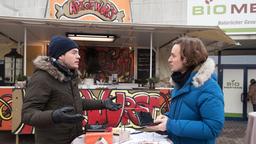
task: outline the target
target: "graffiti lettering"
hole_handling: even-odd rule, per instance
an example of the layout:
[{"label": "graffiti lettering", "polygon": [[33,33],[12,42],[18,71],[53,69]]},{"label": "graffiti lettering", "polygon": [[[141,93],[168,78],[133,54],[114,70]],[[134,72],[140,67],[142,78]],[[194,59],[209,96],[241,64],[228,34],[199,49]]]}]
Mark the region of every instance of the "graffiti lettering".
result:
[{"label": "graffiti lettering", "polygon": [[11,113],[12,109],[11,104],[12,103],[11,94],[3,94],[5,95],[1,95],[0,98],[0,126],[1,128],[2,124],[3,119],[5,121],[9,121],[12,117]]},{"label": "graffiti lettering", "polygon": [[[162,112],[165,112],[169,110],[168,106],[170,101],[170,97],[169,96],[170,92],[168,89],[164,90],[146,91],[118,90],[103,89],[97,90],[82,89],[80,91],[81,97],[87,99],[104,100],[110,97],[116,96],[117,97],[115,102],[121,104],[122,108],[117,111],[111,111],[103,109],[104,110],[93,110],[83,111],[86,118],[83,122],[84,126],[87,124],[107,124],[107,126],[117,127],[123,125],[129,126],[133,127],[138,128],[138,119],[135,113],[136,111],[140,111],[151,112],[154,118]],[[11,95],[7,98],[0,97],[4,102],[0,101],[0,107],[2,107],[1,112],[1,116],[5,116],[0,119],[1,120],[6,119],[11,119]],[[16,134],[29,134],[33,132],[34,128],[28,125],[20,123],[14,132]],[[18,100],[22,100],[23,96]],[[26,92],[24,91],[23,95]],[[159,94],[164,94],[162,95]]]},{"label": "graffiti lettering", "polygon": [[102,1],[100,2],[92,0],[88,0],[90,1],[74,1],[70,2],[69,7],[70,15],[77,14],[81,11],[88,10],[90,10],[98,12],[102,15],[106,17],[107,18],[112,19],[112,17],[118,13],[118,12],[117,8],[113,5],[109,3],[105,3]]},{"label": "graffiti lettering", "polygon": [[82,90],[82,95],[87,98],[92,98],[105,99],[109,96],[117,96],[116,103],[122,104],[123,108],[117,111],[99,110],[88,111],[87,114],[88,117],[87,122],[89,124],[107,124],[111,126],[118,126],[119,124],[132,125],[138,125],[138,119],[136,115],[135,116],[135,111],[145,111],[153,113],[155,113],[159,112],[160,106],[159,102],[160,96],[159,98],[159,93],[155,92],[150,93],[144,92],[130,92],[126,90],[112,90],[111,92],[108,90],[99,90],[97,94],[99,94],[98,96],[94,95],[96,94],[89,91],[91,90]]}]

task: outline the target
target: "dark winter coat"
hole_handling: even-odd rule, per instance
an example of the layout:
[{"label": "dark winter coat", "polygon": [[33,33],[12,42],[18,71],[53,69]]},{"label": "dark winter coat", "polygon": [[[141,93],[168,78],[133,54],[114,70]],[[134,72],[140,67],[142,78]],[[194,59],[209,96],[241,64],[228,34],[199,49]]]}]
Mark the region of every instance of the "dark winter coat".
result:
[{"label": "dark winter coat", "polygon": [[55,124],[52,119],[52,112],[57,109],[62,107],[71,106],[75,108],[76,113],[82,114],[83,110],[96,109],[102,109],[103,107],[101,101],[97,101],[85,99],[81,99],[78,88],[78,76],[74,78],[67,77],[49,62],[49,57],[43,56],[39,56],[34,60],[34,64],[36,69],[29,81],[27,87],[22,110],[22,121],[25,123],[35,127],[35,138],[36,144],[70,144],[73,139],[82,134],[82,123],[70,124],[63,123]]},{"label": "dark winter coat", "polygon": [[249,88],[248,95],[250,100],[252,104],[256,104],[256,83],[254,83],[250,85]]}]

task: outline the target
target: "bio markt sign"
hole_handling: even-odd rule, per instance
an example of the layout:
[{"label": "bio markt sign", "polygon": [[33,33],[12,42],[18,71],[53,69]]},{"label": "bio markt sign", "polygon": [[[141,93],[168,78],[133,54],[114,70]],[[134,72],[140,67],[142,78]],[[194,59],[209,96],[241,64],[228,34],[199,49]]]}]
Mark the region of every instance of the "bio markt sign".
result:
[{"label": "bio markt sign", "polygon": [[96,21],[101,21],[122,22],[131,22],[130,1],[128,0],[50,0],[50,18],[61,19],[75,19],[79,20]]},{"label": "bio markt sign", "polygon": [[242,34],[242,33],[246,34],[251,33],[256,33],[256,1],[254,0],[187,0],[187,9],[188,7],[187,14],[188,18],[187,20],[188,24],[195,25],[217,25],[221,27],[225,32]]}]

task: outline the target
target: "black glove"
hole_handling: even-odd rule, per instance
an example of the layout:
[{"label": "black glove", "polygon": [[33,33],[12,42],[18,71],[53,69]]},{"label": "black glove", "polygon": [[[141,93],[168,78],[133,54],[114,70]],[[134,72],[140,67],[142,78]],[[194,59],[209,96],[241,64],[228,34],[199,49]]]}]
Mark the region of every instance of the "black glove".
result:
[{"label": "black glove", "polygon": [[74,123],[81,122],[84,118],[82,114],[75,114],[74,112],[74,108],[72,107],[64,107],[59,109],[58,109],[54,111],[53,110],[52,117],[53,121],[56,123]]},{"label": "black glove", "polygon": [[106,109],[108,109],[112,111],[116,111],[121,108],[121,104],[114,103],[112,100],[117,98],[115,97],[117,96],[113,97],[107,99],[103,101],[102,102]]}]

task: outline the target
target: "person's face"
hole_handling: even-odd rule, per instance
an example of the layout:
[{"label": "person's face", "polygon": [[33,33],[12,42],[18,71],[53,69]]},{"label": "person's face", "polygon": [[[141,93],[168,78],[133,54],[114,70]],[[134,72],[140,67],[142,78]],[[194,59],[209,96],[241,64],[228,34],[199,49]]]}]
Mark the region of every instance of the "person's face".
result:
[{"label": "person's face", "polygon": [[180,50],[181,49],[179,44],[175,44],[172,48],[169,59],[168,60],[169,65],[172,72],[179,72],[184,73],[186,70],[184,65],[185,59],[185,57],[183,60],[181,59]]},{"label": "person's face", "polygon": [[79,67],[79,61],[80,57],[78,48],[74,48],[68,51],[63,55],[60,56],[59,59],[61,61],[68,67],[66,68],[73,69],[78,69]]}]

